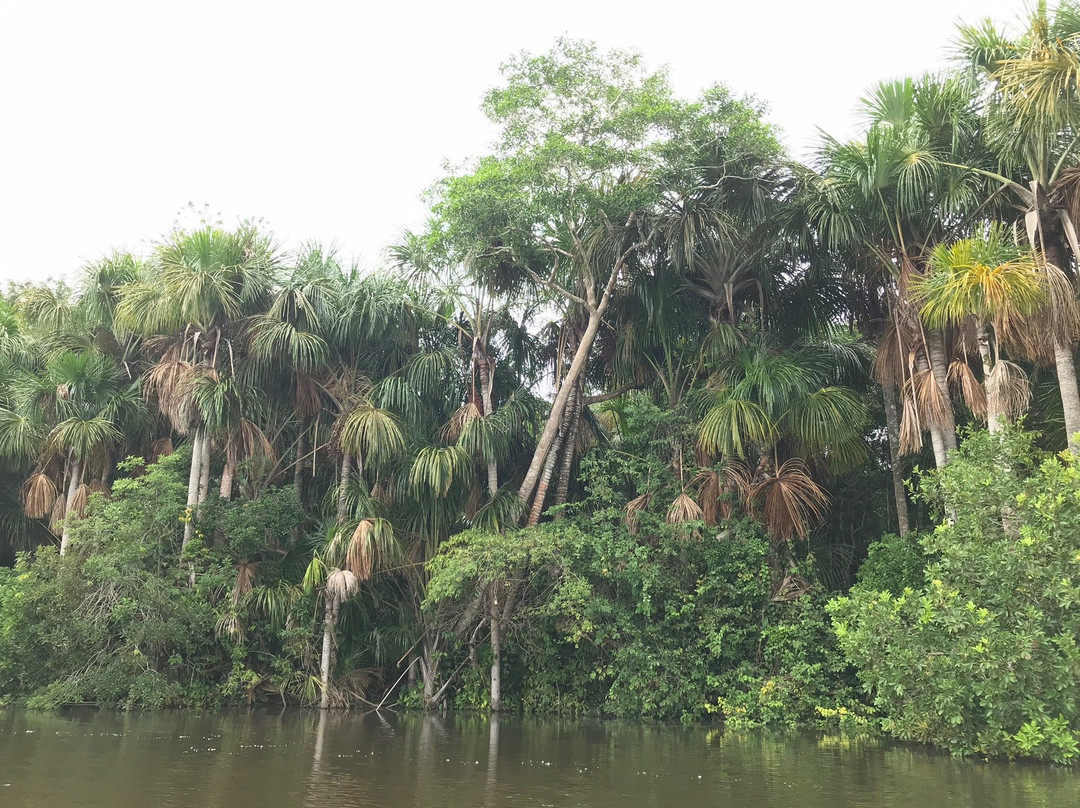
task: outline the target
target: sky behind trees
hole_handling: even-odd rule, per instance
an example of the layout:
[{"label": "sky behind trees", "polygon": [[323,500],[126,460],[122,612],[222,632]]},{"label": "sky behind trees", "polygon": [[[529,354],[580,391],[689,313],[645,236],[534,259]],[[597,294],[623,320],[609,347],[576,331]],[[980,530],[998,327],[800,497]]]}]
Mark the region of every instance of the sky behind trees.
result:
[{"label": "sky behind trees", "polygon": [[637,47],[652,65],[669,64],[675,89],[688,96],[717,80],[766,100],[793,156],[808,157],[820,128],[843,137],[856,123],[852,114],[859,93],[878,80],[941,65],[958,19],[1014,21],[1023,6],[1015,0],[913,0],[897,6],[835,0],[812,6],[791,0],[745,4],[568,2],[517,4],[472,0],[456,3],[367,4],[319,1],[304,3],[193,0],[174,5],[107,0],[93,4],[54,2],[0,4],[0,105],[5,117],[0,217],[6,237],[0,280],[25,280],[66,275],[114,247],[143,251],[147,233],[166,233],[189,202],[231,225],[243,217],[261,217],[287,247],[309,238],[333,243],[371,267],[404,226],[416,226],[425,218],[421,191],[443,173],[443,163],[483,153],[491,135],[479,109],[480,96],[498,80],[498,65],[516,50],[545,51],[559,35],[595,39],[604,47]]}]

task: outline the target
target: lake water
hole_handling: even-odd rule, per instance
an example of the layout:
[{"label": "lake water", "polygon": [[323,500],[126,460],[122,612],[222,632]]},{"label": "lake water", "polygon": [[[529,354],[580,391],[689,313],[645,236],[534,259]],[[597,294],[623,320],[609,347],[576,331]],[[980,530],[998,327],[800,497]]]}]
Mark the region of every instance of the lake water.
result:
[{"label": "lake water", "polygon": [[721,806],[725,808],[846,808],[944,808],[948,806],[1073,808],[1080,805],[1080,772],[1040,765],[958,761],[931,751],[868,737],[833,736],[810,733],[726,732],[721,729],[629,724],[454,716],[327,714],[304,711],[204,714],[189,713],[131,714],[89,711],[60,715],[0,709],[0,807],[5,808],[260,808],[377,806],[381,808],[483,806],[618,806]]}]

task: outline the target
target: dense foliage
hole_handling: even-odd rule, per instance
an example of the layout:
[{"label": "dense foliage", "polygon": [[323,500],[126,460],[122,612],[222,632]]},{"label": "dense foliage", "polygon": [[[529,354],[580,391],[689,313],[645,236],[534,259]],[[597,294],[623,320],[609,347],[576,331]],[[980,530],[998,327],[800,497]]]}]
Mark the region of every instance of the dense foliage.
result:
[{"label": "dense foliage", "polygon": [[638,55],[560,39],[548,53],[514,55],[483,103],[495,137],[488,154],[450,170],[428,190],[432,218],[389,251],[385,270],[364,274],[316,244],[285,253],[255,222],[229,227],[205,217],[174,229],[143,255],[113,253],[66,281],[12,285],[0,297],[0,698],[44,707],[78,703],[143,707],[277,702],[346,707],[367,703],[765,723],[869,725],[955,750],[1070,760],[1076,755],[1072,510],[1080,403],[1076,374],[1080,108],[1080,8],[1036,6],[1020,31],[962,25],[951,73],[880,83],[859,103],[865,129],[849,142],[826,137],[809,166],[787,158],[759,102],[718,85],[685,100]]},{"label": "dense foliage", "polygon": [[952,464],[922,479],[925,492],[950,512],[950,518],[920,542],[930,561],[921,582],[896,593],[876,590],[879,577],[864,581],[830,605],[842,649],[859,671],[889,731],[902,738],[938,744],[957,752],[1037,756],[1068,762],[1080,754],[1080,708],[1075,685],[1080,669],[1078,597],[1080,593],[1080,472],[1075,455],[1044,456],[1032,448],[1032,436],[1012,430],[1000,439],[982,433],[969,438]]}]

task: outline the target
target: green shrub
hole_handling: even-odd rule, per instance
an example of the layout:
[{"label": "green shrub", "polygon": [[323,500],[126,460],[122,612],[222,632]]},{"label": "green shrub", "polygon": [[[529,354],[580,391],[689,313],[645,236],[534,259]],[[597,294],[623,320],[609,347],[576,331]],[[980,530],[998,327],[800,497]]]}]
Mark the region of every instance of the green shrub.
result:
[{"label": "green shrub", "polygon": [[922,584],[927,560],[918,535],[913,533],[903,536],[888,534],[869,545],[867,557],[860,566],[857,575],[857,582],[863,589],[887,591],[899,596],[906,588],[916,588]]},{"label": "green shrub", "polygon": [[972,435],[949,466],[924,478],[921,493],[950,515],[933,534],[922,538],[923,551],[932,558],[922,583],[897,595],[861,584],[829,604],[839,642],[884,717],[883,726],[897,737],[939,745],[956,753],[1030,756],[1062,762],[1075,760],[1080,752],[1080,607],[1080,464],[1074,456],[1040,457],[1033,448],[1034,436],[1011,430],[1000,437],[982,433]]}]

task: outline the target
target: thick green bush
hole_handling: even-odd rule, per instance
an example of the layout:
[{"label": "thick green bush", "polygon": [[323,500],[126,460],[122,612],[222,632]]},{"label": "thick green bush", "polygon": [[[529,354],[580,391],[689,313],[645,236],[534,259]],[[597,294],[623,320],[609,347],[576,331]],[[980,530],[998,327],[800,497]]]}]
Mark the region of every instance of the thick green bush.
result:
[{"label": "thick green bush", "polygon": [[899,738],[935,744],[957,753],[1028,756],[1064,762],[1080,756],[1080,564],[1080,464],[1072,454],[1044,457],[1035,452],[1032,435],[1013,430],[1003,435],[973,434],[949,466],[924,478],[920,491],[947,515],[936,531],[922,539],[923,550],[930,558],[922,584],[895,594],[873,588],[867,580],[830,604],[838,640],[884,718],[883,727]]}]

